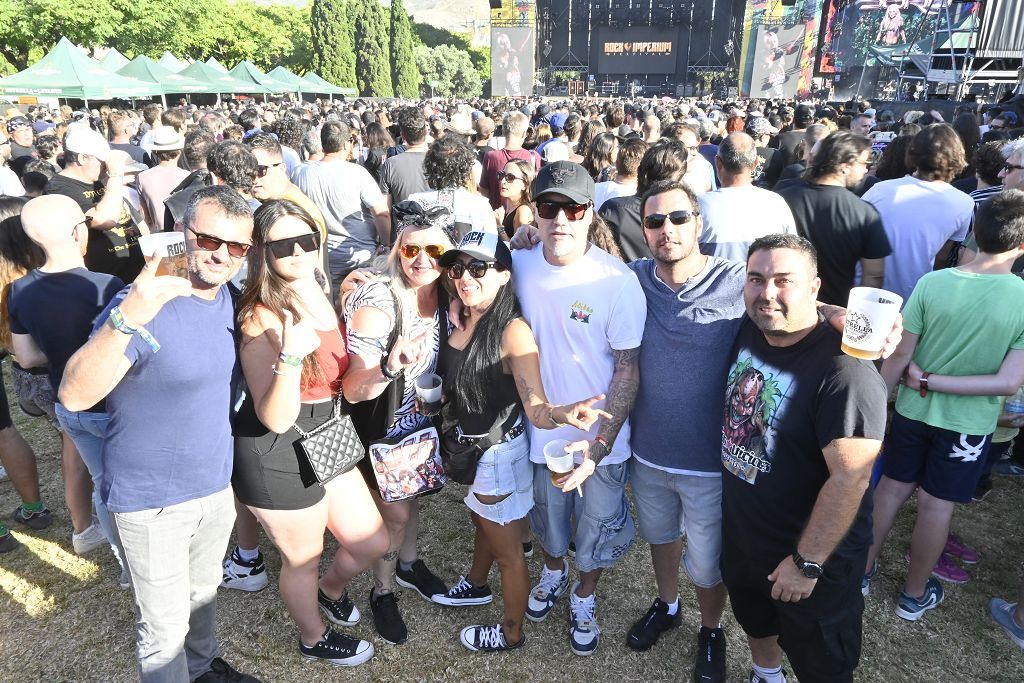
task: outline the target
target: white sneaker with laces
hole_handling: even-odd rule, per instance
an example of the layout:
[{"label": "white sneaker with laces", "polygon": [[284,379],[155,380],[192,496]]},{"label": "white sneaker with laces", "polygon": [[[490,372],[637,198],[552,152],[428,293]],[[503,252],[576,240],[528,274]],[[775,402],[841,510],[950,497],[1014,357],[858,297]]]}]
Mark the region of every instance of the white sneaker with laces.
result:
[{"label": "white sneaker with laces", "polygon": [[243,560],[236,545],[231,555],[223,563],[223,571],[221,587],[249,592],[257,592],[268,586],[268,577],[262,554],[258,552],[256,559],[249,561]]},{"label": "white sneaker with laces", "polygon": [[599,645],[600,628],[596,619],[596,593],[584,599],[579,597],[575,594],[581,582],[576,581],[570,590],[570,645],[573,652],[581,656],[588,656],[594,653]]},{"label": "white sneaker with laces", "polygon": [[563,559],[563,566],[561,571],[555,571],[543,566],[538,582],[531,591],[526,611],[526,617],[532,621],[537,622],[543,621],[554,606],[558,599],[565,591],[569,584],[569,570],[568,563]]},{"label": "white sneaker with laces", "polygon": [[86,554],[109,544],[98,523],[94,522],[82,532],[72,534],[72,543],[75,553],[81,555]]}]

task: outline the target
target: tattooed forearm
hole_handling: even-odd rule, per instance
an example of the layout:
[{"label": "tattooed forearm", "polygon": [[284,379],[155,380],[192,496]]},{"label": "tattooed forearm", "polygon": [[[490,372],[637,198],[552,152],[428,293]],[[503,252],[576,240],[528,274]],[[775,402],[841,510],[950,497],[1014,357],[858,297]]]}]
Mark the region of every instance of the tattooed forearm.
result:
[{"label": "tattooed forearm", "polygon": [[[610,446],[614,443],[622,426],[632,411],[638,390],[640,378],[639,371],[639,348],[613,351],[614,363],[614,370],[607,394],[604,410],[611,414],[612,418],[601,422],[598,433]],[[590,450],[590,457],[598,464],[608,453],[601,443],[595,441]]]}]

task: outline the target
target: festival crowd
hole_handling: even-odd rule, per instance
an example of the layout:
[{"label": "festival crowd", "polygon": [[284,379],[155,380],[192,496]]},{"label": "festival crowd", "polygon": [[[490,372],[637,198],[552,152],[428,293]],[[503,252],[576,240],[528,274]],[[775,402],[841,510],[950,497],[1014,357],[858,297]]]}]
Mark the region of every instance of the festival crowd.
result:
[{"label": "festival crowd", "polygon": [[[726,681],[726,601],[747,638],[751,683],[784,682],[783,652],[799,681],[851,681],[861,655],[864,601],[879,570],[901,575],[895,614],[914,622],[944,602],[944,583],[966,584],[979,553],[951,530],[957,506],[985,500],[996,476],[1024,477],[1024,281],[1024,130],[1016,107],[960,105],[949,124],[938,111],[878,111],[869,103],[667,100],[552,100],[231,102],[210,106],[9,109],[0,123],[0,332],[19,409],[49,421],[62,437],[62,475],[75,553],[111,552],[136,605],[138,674],[143,682],[256,681],[219,657],[217,589],[256,592],[276,580],[304,657],[352,667],[374,657],[373,643],[346,633],[368,609],[379,640],[398,646],[410,637],[395,590],[450,608],[490,604],[490,571],[497,565],[503,605],[496,621],[462,628],[459,641],[471,652],[498,652],[525,647],[529,628],[568,601],[568,645],[577,656],[592,655],[604,635],[643,652],[680,623],[679,566],[695,587],[695,682]],[[438,577],[418,551],[421,497],[459,486],[475,536],[463,576]],[[598,609],[601,578],[629,553],[639,535],[649,545],[658,595],[625,634],[602,632]],[[0,460],[20,500],[11,526],[41,531],[55,522],[40,493],[35,454],[13,424],[6,396],[0,396]],[[841,350],[851,288],[880,287],[902,302],[902,313],[874,362]],[[901,509],[916,493],[916,517],[906,566],[882,568],[877,560]],[[993,597],[990,617],[1024,649],[1024,586],[1015,602]],[[268,576],[259,529],[281,555],[280,576]],[[147,236],[159,233],[184,252],[144,252]],[[0,553],[19,550],[16,534],[0,523]],[[371,571],[369,595],[350,595],[352,579]],[[544,566],[531,578],[525,559],[539,549]],[[326,532],[338,541],[321,574]]]}]

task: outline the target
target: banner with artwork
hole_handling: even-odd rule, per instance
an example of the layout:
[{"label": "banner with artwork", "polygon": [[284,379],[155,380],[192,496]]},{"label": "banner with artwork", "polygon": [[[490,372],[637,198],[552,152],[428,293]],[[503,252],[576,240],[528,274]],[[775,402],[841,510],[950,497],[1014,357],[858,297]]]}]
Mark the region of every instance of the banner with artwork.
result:
[{"label": "banner with artwork", "polygon": [[815,0],[799,0],[792,7],[768,0],[748,0],[744,18],[744,37],[741,54],[740,93],[744,97],[787,98],[810,96],[821,7]]}]

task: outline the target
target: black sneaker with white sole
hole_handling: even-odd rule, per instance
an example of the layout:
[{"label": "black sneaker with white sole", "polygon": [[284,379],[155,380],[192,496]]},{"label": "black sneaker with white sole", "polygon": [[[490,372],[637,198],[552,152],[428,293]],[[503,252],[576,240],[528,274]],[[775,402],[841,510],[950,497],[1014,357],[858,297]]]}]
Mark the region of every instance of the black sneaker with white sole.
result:
[{"label": "black sneaker with white sole", "polygon": [[646,651],[656,644],[662,633],[678,627],[681,620],[681,614],[677,604],[677,610],[675,615],[669,615],[669,605],[657,597],[647,612],[641,619],[634,623],[627,636],[627,644],[631,649],[639,651]]},{"label": "black sneaker with white sole", "polygon": [[335,631],[328,628],[321,640],[312,646],[306,646],[300,639],[299,644],[300,653],[306,658],[322,660],[337,666],[356,666],[369,660],[374,655],[374,649],[372,644]]},{"label": "black sneaker with white sole", "polygon": [[372,588],[370,594],[370,606],[375,629],[381,638],[392,645],[398,645],[404,643],[408,638],[408,629],[397,607],[397,596],[393,593],[387,593],[374,597]]},{"label": "black sneaker with white sole", "polygon": [[460,634],[460,642],[469,650],[477,652],[496,652],[512,650],[523,647],[526,642],[525,632],[517,643],[509,644],[506,639],[500,624],[492,626],[478,625],[465,627]]},{"label": "black sneaker with white sole", "polygon": [[318,589],[318,602],[321,610],[331,622],[338,625],[351,626],[358,624],[361,617],[360,613],[358,609],[351,600],[347,591],[337,600],[332,599],[326,595],[323,591]]},{"label": "black sneaker with white sole", "polygon": [[464,576],[460,576],[459,581],[443,595],[434,595],[433,602],[448,606],[471,606],[488,604],[492,602],[493,598],[492,592],[488,585],[476,586],[469,582]]},{"label": "black sneaker with white sole", "polygon": [[395,579],[400,586],[414,590],[424,599],[430,601],[437,595],[448,593],[448,588],[425,564],[422,560],[418,559],[411,564],[410,570],[404,570],[400,563],[396,566]]}]

